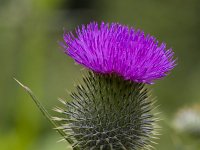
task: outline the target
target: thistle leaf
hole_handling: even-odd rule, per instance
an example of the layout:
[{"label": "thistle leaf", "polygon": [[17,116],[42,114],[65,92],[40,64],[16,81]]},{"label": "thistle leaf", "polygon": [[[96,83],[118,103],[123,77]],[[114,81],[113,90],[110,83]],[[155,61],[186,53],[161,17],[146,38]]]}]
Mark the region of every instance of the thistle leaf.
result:
[{"label": "thistle leaf", "polygon": [[[53,120],[52,117],[41,103],[34,94],[29,87],[26,86],[19,81],[15,78],[12,78],[29,94],[29,95],[36,105],[41,112],[44,116],[53,126],[58,132],[59,134],[60,132],[61,137],[62,135],[67,142],[68,140],[68,143],[73,144],[73,141],[69,138],[67,138],[65,132],[64,134],[63,130],[59,129],[59,128],[56,121]],[[75,150],[79,150],[78,147],[77,149],[73,149]]]}]

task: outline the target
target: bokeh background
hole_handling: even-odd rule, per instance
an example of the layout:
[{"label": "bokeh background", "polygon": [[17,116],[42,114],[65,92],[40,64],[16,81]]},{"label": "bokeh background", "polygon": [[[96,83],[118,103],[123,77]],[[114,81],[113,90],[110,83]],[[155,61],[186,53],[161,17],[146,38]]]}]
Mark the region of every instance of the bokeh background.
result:
[{"label": "bokeh background", "polygon": [[[72,90],[74,85],[81,77],[81,67],[74,64],[73,60],[64,54],[59,46],[58,41],[62,41],[63,28],[67,30],[72,30],[78,25],[87,23],[94,20],[98,21],[113,22],[118,22],[142,29],[147,33],[154,35],[158,40],[167,42],[169,48],[172,47],[178,59],[178,65],[169,76],[162,80],[158,81],[150,87],[153,91],[153,95],[157,97],[162,120],[160,124],[162,127],[160,139],[155,147],[159,150],[200,150],[200,125],[199,121],[200,113],[200,48],[200,0],[194,0],[98,0],[13,0],[0,0],[0,87],[0,150],[70,150],[70,146],[65,142],[57,142],[62,138],[55,131],[47,120],[42,115],[26,93],[22,90],[12,78],[15,77],[30,87],[52,115],[53,113],[52,108],[56,105],[60,105],[57,99],[58,97],[69,98],[65,89]],[[185,122],[189,123],[184,126]]]}]

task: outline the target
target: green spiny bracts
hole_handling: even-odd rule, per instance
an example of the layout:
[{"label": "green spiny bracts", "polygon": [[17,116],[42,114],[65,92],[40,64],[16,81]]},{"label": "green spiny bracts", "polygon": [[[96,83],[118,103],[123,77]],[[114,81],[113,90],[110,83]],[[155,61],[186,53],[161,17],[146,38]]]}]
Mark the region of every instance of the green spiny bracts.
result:
[{"label": "green spiny bracts", "polygon": [[132,81],[125,80],[118,76],[113,74],[109,75],[105,75],[89,72],[83,79],[83,85],[78,85],[75,92],[70,94],[73,99],[71,102],[61,101],[65,106],[65,108],[56,108],[55,110],[63,114],[62,118],[55,117],[54,120],[61,121],[61,125],[60,129],[66,133],[66,137],[74,141],[73,147],[76,148],[88,150],[127,150],[150,149],[152,148],[152,140],[156,134],[156,118],[152,111],[155,107],[153,105],[155,101],[149,98],[148,90],[145,88],[143,83],[136,83]]}]

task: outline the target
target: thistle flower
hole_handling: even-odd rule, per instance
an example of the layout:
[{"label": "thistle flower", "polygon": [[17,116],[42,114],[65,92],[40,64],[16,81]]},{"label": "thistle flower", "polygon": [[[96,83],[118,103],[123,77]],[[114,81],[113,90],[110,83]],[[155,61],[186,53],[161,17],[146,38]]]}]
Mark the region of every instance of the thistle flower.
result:
[{"label": "thistle flower", "polygon": [[153,83],[154,80],[164,77],[175,65],[172,49],[166,49],[165,43],[159,44],[155,38],[149,35],[145,35],[143,31],[132,28],[129,29],[128,26],[117,24],[119,23],[106,24],[102,22],[100,26],[95,22],[89,24],[76,29],[76,37],[72,32],[64,33],[64,42],[63,46],[65,49],[65,53],[72,57],[75,61],[89,69],[89,73],[84,77],[81,85],[76,86],[76,91],[70,94],[73,100],[69,102],[62,100],[61,101],[65,106],[65,108],[56,108],[55,110],[63,115],[63,117],[54,117],[54,120],[62,122],[60,128],[66,135],[66,137],[73,141],[73,148],[97,150],[127,150],[148,149],[152,148],[151,143],[155,143],[151,140],[157,135],[156,128],[157,130],[156,122],[158,120],[153,112],[155,101],[150,98],[147,88],[144,87],[144,83]]},{"label": "thistle flower", "polygon": [[151,83],[155,80],[166,76],[169,71],[175,66],[175,60],[173,60],[173,53],[172,49],[166,49],[166,44],[164,43],[159,44],[159,43],[154,37],[149,35],[145,35],[143,31],[134,29],[127,26],[116,23],[106,24],[103,21],[99,27],[95,21],[85,26],[83,24],[81,28],[77,28],[76,31],[77,37],[72,32],[64,34],[64,39],[66,46],[64,46],[65,50],[65,53],[72,57],[77,63],[81,64],[87,68],[92,70],[97,73],[108,74],[115,73],[122,77],[126,80],[131,80],[135,82]]},{"label": "thistle flower", "polygon": [[57,116],[52,118],[33,94],[31,90],[16,80],[30,95],[38,107],[46,117],[55,126],[57,130],[72,146],[74,150],[133,150],[146,149],[148,150],[152,148],[153,139],[155,139],[158,134],[156,129],[160,128],[156,125],[158,120],[154,111],[156,107],[154,106],[155,100],[151,98],[147,88],[145,87],[145,83],[153,83],[154,80],[164,77],[175,65],[173,58],[173,53],[171,49],[166,50],[166,45],[163,43],[159,45],[157,40],[153,37],[149,35],[145,35],[143,31],[134,29],[117,23],[108,24],[102,23],[99,28],[97,23],[94,22],[76,29],[77,36],[73,35],[72,32],[64,34],[64,38],[65,44],[63,44],[66,53],[73,58],[76,62],[85,66],[89,70],[83,78],[83,82],[76,86],[76,90],[71,93],[72,101],[60,100],[65,106],[62,108],[58,107],[54,110],[62,114],[62,116]]}]

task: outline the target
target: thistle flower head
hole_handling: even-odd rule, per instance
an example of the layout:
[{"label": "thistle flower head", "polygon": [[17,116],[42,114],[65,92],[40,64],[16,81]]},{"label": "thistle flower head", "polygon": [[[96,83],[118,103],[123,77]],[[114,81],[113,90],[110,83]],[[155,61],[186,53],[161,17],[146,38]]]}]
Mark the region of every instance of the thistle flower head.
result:
[{"label": "thistle flower head", "polygon": [[145,35],[143,31],[134,29],[127,26],[116,23],[107,24],[103,22],[99,26],[95,21],[85,26],[86,25],[82,25],[82,27],[76,29],[76,37],[72,32],[68,33],[64,33],[65,48],[65,52],[70,56],[78,63],[98,73],[107,74],[115,73],[116,74],[123,77],[126,80],[131,80],[135,82],[151,83],[155,80],[166,76],[169,71],[172,70],[175,65],[175,61],[173,59],[173,53],[172,49],[167,49],[165,43],[160,44],[154,37],[149,35]]},{"label": "thistle flower head", "polygon": [[81,64],[90,70],[88,74],[84,77],[81,85],[76,86],[76,91],[71,94],[73,100],[69,102],[62,100],[66,108],[57,108],[56,111],[64,115],[61,117],[55,117],[55,121],[61,121],[59,129],[66,134],[66,139],[70,139],[73,143],[73,148],[82,150],[86,149],[95,150],[128,150],[151,149],[152,138],[155,138],[157,128],[156,123],[155,113],[152,111],[155,107],[149,95],[144,83],[153,83],[154,80],[164,77],[175,65],[172,49],[166,49],[165,43],[160,44],[153,36],[145,35],[143,31],[134,29],[127,26],[116,23],[106,24],[102,22],[100,26],[95,21],[89,24],[76,29],[76,36],[71,32],[64,34],[64,43],[65,53],[72,57],[77,63]]},{"label": "thistle flower head", "polygon": [[65,45],[63,44],[66,53],[74,59],[78,63],[83,65],[90,70],[83,79],[83,83],[77,86],[75,92],[71,93],[72,101],[61,100],[65,107],[54,109],[58,112],[62,114],[62,117],[51,117],[45,109],[33,94],[31,90],[16,80],[29,94],[41,111],[57,130],[72,146],[74,150],[138,150],[143,149],[149,150],[152,148],[151,143],[156,143],[151,140],[155,139],[157,134],[156,129],[160,128],[155,124],[158,120],[153,110],[155,110],[154,102],[149,95],[148,89],[146,88],[144,83],[153,83],[154,80],[164,77],[175,65],[173,58],[173,53],[171,49],[167,49],[164,43],[159,44],[155,38],[149,35],[145,35],[143,31],[134,29],[127,26],[116,23],[108,24],[102,23],[99,27],[96,21],[80,28],[77,28],[76,32],[77,36],[73,35],[72,32],[64,34]]}]

